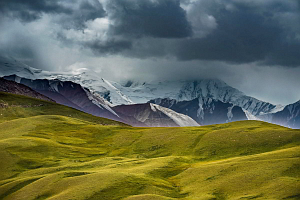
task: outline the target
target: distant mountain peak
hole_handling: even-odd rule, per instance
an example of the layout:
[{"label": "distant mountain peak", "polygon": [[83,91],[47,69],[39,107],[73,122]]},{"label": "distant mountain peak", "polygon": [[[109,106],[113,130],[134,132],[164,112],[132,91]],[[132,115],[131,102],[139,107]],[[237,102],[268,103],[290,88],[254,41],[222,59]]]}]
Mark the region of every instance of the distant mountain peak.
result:
[{"label": "distant mountain peak", "polygon": [[179,101],[172,99],[168,98],[162,99],[156,99],[149,102],[154,103],[159,105],[170,109],[176,112],[184,114],[192,118],[198,123],[202,125],[206,125],[224,123],[230,122],[232,121],[247,120],[248,118],[246,114],[241,107],[235,105],[230,103],[225,103],[219,100],[214,99],[207,97],[199,97],[192,100],[183,101]]},{"label": "distant mountain peak", "polygon": [[12,75],[3,77],[7,80],[17,81],[22,84],[27,86],[39,93],[50,98],[55,100],[56,102],[97,116],[104,117],[120,121],[121,120],[117,114],[113,111],[108,103],[100,96],[91,92],[89,89],[83,87],[79,84],[69,81],[63,81],[56,79],[36,79],[34,80],[20,77],[16,75]]},{"label": "distant mountain peak", "polygon": [[283,110],[275,113],[272,116],[272,123],[273,123],[285,126],[287,127],[300,129],[300,100],[292,104],[285,106]]},{"label": "distant mountain peak", "polygon": [[112,106],[145,103],[153,99],[162,98],[167,98],[174,99],[178,101],[188,101],[199,97],[208,98],[219,100],[225,103],[231,103],[241,107],[256,116],[277,111],[283,108],[257,99],[246,95],[242,92],[230,86],[221,80],[215,79],[186,80],[160,81],[153,81],[143,82],[132,80],[123,81],[120,83],[107,80],[97,73],[85,68],[73,71],[73,73],[65,73],[50,72],[34,69],[13,59],[4,59],[0,58],[0,76],[15,74],[21,77],[33,79],[58,79],[62,81],[71,81],[79,84],[107,100]]}]

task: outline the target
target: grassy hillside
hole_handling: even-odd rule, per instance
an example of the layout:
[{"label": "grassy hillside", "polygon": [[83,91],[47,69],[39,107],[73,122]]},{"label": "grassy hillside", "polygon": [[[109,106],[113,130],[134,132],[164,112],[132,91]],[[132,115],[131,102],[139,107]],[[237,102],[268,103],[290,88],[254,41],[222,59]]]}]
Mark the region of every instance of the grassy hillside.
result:
[{"label": "grassy hillside", "polygon": [[[184,200],[235,199],[280,199],[295,200],[300,198],[300,130],[293,130],[259,121],[246,121],[202,127],[172,128],[135,128],[123,126],[105,126],[94,123],[99,119],[92,119],[79,114],[70,116],[58,111],[54,112],[50,107],[59,105],[50,103],[48,111],[44,109],[39,114],[35,107],[29,107],[24,110],[22,118],[16,112],[9,117],[4,117],[0,123],[0,191],[0,199],[9,200],[21,199],[28,200],[56,199],[109,200],[123,199],[128,200],[169,200],[180,199]],[[11,99],[7,97],[6,102],[13,102],[9,105],[23,104],[22,100]],[[0,107],[0,112],[5,113],[4,109]]]},{"label": "grassy hillside", "polygon": [[57,115],[66,116],[95,123],[99,124],[108,125],[116,125],[127,126],[125,124],[111,120],[94,116],[77,110],[75,109],[58,104],[52,102],[40,100],[35,98],[26,97],[26,96],[10,94],[11,93],[0,92],[0,123],[6,121],[20,118],[24,118],[29,117],[41,115]]}]

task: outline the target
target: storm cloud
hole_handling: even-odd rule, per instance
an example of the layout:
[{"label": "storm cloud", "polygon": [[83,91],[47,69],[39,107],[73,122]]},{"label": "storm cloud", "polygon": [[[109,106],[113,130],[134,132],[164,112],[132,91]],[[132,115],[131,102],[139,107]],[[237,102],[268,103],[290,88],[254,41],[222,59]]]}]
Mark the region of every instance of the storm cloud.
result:
[{"label": "storm cloud", "polygon": [[[151,57],[156,57],[157,48],[157,42],[163,45],[164,53],[158,56],[172,56],[180,60],[201,60],[222,61],[232,63],[244,63],[259,62],[264,65],[275,65],[291,67],[296,67],[300,65],[300,9],[298,1],[265,1],[265,3],[242,1],[224,1],[212,0],[210,1],[198,1],[186,2],[188,16],[187,21],[185,15],[177,15],[176,19],[164,18],[155,14],[156,20],[152,19],[148,23],[147,12],[147,7],[137,7],[138,11],[131,13],[131,10],[126,10],[127,6],[122,5],[123,10],[118,10],[118,15],[114,16],[117,22],[116,27],[110,27],[113,35],[115,34],[129,40],[133,37],[139,37],[132,40],[133,46],[130,52],[126,51],[125,54],[140,58]],[[156,42],[148,38],[164,37],[166,40],[157,39]],[[169,8],[169,13],[176,13],[173,9]],[[175,22],[183,22],[181,26]],[[200,11],[201,14],[192,15]],[[161,24],[171,24],[168,26]],[[132,4],[133,7],[138,5]],[[177,34],[178,38],[174,39]],[[184,30],[186,34],[182,34]]]},{"label": "storm cloud", "polygon": [[[218,1],[211,1],[210,5],[206,11],[209,16],[213,16],[217,24],[217,28],[205,37],[201,38],[192,38],[179,42],[175,49],[175,56],[182,60],[190,60],[194,59],[205,60],[215,60],[239,63],[248,63],[256,61],[260,61],[266,64],[289,66],[300,66],[299,48],[300,50],[299,26],[300,22],[299,1],[263,1],[266,3],[256,4],[260,1],[223,1],[229,3],[221,3]],[[202,1],[195,3],[192,9],[196,9],[202,5]],[[285,20],[292,24],[292,26],[299,28],[294,30],[292,28],[285,25]],[[283,20],[282,16],[287,16]]]},{"label": "storm cloud", "polygon": [[[280,102],[287,91],[282,87],[291,87],[293,91],[297,90],[300,81],[295,77],[299,76],[300,60],[300,0],[76,0],[72,1],[60,0],[0,0],[0,54],[10,55],[34,67],[50,70],[66,70],[78,67],[90,68],[114,79],[136,78],[153,79],[175,79],[220,78],[246,92],[268,100],[273,96]],[[242,84],[243,79],[250,83],[255,80],[256,85],[266,85],[271,83],[283,91],[276,96],[274,90],[267,98],[264,91],[260,93],[254,88]],[[294,95],[290,97],[295,100],[300,96]],[[273,77],[265,78],[269,74],[273,74]],[[273,80],[277,80],[277,86]]]},{"label": "storm cloud", "polygon": [[61,23],[65,28],[69,28],[73,27],[82,28],[84,22],[98,18],[104,17],[106,14],[103,8],[101,3],[97,0],[89,0],[85,1],[81,0],[75,0],[71,2],[66,1],[62,0],[16,0],[0,0],[0,9],[2,17],[9,17],[13,19],[17,19],[23,22],[30,22],[41,19],[44,14],[49,14],[53,16],[51,17],[58,18],[54,15],[58,15],[59,20],[56,20],[56,23]]},{"label": "storm cloud", "polygon": [[159,38],[181,38],[191,36],[192,32],[191,26],[187,20],[186,16],[186,12],[180,7],[180,0],[163,0],[157,1],[125,0],[121,1],[117,0],[112,0],[108,3],[107,7],[111,14],[110,17],[114,21],[114,25],[110,26],[112,34],[117,35],[121,35],[127,37],[140,37],[145,36]]},{"label": "storm cloud", "polygon": [[[24,22],[29,22],[40,19],[44,14],[48,14],[54,23],[61,25],[61,30],[57,30],[56,36],[62,36],[57,38],[64,42],[72,43],[92,50],[98,56],[104,56],[114,54],[145,59],[146,58],[171,56],[179,60],[201,60],[222,61],[232,63],[244,63],[259,62],[266,65],[274,65],[296,67],[300,65],[300,11],[299,0],[288,0],[284,1],[274,0],[263,1],[257,0],[252,1],[230,0],[223,1],[217,0],[158,0],[116,0],[104,1],[92,0],[86,1],[76,0],[71,3],[63,0],[32,0],[26,1],[16,0],[4,1],[0,1],[2,15],[18,19]],[[95,20],[103,19],[104,24],[95,24]],[[100,30],[96,27],[105,27]]]},{"label": "storm cloud", "polygon": [[72,10],[61,4],[59,0],[54,0],[50,1],[44,0],[25,0],[27,1],[21,0],[1,0],[0,3],[0,10],[2,14],[13,18],[17,18],[21,20],[21,21],[28,22],[36,20],[40,18],[41,18],[42,14],[44,13],[59,14],[63,13],[68,14],[72,13]]}]

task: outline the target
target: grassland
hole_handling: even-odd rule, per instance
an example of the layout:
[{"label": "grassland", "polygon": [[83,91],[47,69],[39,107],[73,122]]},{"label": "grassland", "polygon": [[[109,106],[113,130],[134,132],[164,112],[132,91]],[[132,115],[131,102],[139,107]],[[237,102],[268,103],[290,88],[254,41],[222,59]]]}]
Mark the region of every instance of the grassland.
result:
[{"label": "grassland", "polygon": [[120,199],[131,200],[172,200],[179,199],[186,200],[261,199],[280,199],[295,200],[300,198],[300,130],[294,130],[258,121],[244,121],[212,126],[180,128],[134,128],[108,120],[94,117],[66,107],[25,97],[0,93],[0,101],[8,106],[0,109],[0,180],[0,199],[9,200],[23,199],[28,200],[57,199],[66,200],[116,200]]},{"label": "grassland", "polygon": [[15,119],[44,115],[54,115],[67,116],[73,118],[104,125],[129,126],[122,123],[103,118],[94,116],[77,110],[72,108],[51,102],[28,97],[24,96],[11,94],[3,92],[0,92],[0,123],[3,122]]}]

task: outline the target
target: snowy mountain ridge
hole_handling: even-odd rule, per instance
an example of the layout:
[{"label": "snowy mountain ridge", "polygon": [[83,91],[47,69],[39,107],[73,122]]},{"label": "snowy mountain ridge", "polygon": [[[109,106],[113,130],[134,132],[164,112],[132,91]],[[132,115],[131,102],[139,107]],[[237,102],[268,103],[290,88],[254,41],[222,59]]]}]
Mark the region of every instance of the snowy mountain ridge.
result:
[{"label": "snowy mountain ridge", "polygon": [[69,81],[61,81],[57,79],[29,79],[20,77],[16,75],[11,75],[9,76],[3,76],[4,79],[13,81],[29,87],[37,92],[54,100],[58,103],[64,105],[92,114],[96,116],[103,117],[115,120],[121,121],[120,117],[115,113],[107,103],[107,101],[99,95],[91,93],[88,89],[83,87],[79,84]]},{"label": "snowy mountain ridge", "polygon": [[223,81],[216,79],[208,79],[189,81],[191,80],[167,81],[152,81],[148,82],[124,81],[120,83],[104,79],[97,73],[87,69],[83,69],[68,73],[50,72],[36,69],[28,66],[12,58],[0,57],[0,76],[5,76],[15,74],[21,77],[33,79],[57,79],[63,81],[71,81],[77,83],[90,90],[94,94],[96,94],[103,98],[107,101],[109,106],[136,104],[141,103],[145,103],[151,100],[159,98],[169,98],[178,101],[188,101],[199,97],[204,98],[210,98],[219,100],[225,103],[231,103],[241,107],[246,110],[251,114],[255,116],[277,112],[283,109],[283,106],[277,106],[267,102],[261,101],[255,98],[246,95],[240,91],[228,85]]},{"label": "snowy mountain ridge", "polygon": [[177,100],[167,98],[163,99],[159,99],[151,100],[150,102],[158,105],[172,110],[179,113],[189,116],[199,124],[201,125],[205,125],[218,124],[236,121],[247,120],[249,119],[246,113],[241,107],[233,105],[232,103],[225,103],[221,101],[206,97],[206,98],[199,97],[192,100],[184,101],[175,101]]},{"label": "snowy mountain ridge", "polygon": [[283,110],[273,114],[272,117],[272,121],[270,122],[277,124],[288,127],[300,129],[300,100],[292,104],[287,105]]}]

